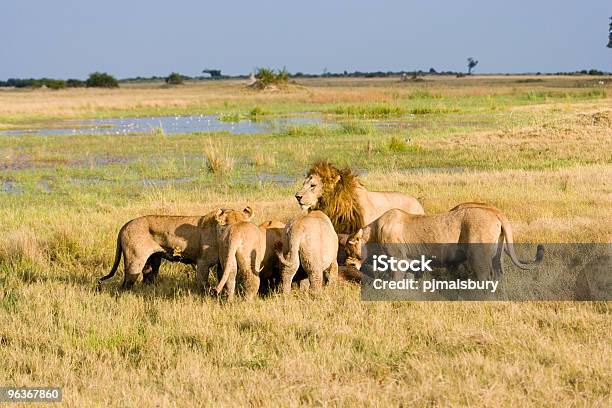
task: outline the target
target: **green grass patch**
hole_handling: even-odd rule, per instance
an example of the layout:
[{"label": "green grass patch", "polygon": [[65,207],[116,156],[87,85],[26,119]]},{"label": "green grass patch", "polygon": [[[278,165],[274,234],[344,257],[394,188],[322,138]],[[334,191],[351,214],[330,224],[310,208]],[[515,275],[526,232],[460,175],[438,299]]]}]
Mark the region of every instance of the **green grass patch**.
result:
[{"label": "green grass patch", "polygon": [[339,105],[330,110],[329,113],[340,115],[355,116],[360,116],[366,118],[376,118],[403,115],[406,111],[405,107],[387,104],[372,104],[370,105]]},{"label": "green grass patch", "polygon": [[222,113],[217,116],[217,119],[221,122],[238,122],[242,119],[241,118],[240,114],[235,112],[229,112],[225,113]]},{"label": "green grass patch", "polygon": [[344,134],[363,135],[367,135],[374,134],[375,130],[374,126],[370,123],[364,123],[352,121],[347,122],[343,122],[339,123],[340,130],[339,128],[340,133]]},{"label": "green grass patch", "polygon": [[256,106],[250,110],[248,115],[252,120],[256,120],[262,116],[270,114],[271,113],[258,106]]},{"label": "green grass patch", "polygon": [[433,93],[427,90],[416,90],[409,94],[407,98],[410,100],[427,99],[438,99],[442,98],[442,95],[438,93]]}]

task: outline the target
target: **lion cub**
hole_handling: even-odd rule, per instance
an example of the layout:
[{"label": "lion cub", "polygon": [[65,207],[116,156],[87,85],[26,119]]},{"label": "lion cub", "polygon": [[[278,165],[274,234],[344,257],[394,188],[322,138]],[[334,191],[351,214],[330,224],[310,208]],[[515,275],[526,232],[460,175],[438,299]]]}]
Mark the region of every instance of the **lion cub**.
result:
[{"label": "lion cub", "polygon": [[[311,211],[307,214],[300,216],[290,221],[285,230],[285,238],[283,243],[277,243],[277,256],[282,264],[281,281],[282,291],[287,294],[290,290],[293,278],[301,265],[305,272],[310,283],[310,290],[316,292],[321,291],[324,276],[329,284],[335,283],[338,273],[337,253],[338,249],[338,238],[329,218],[322,211]],[[287,249],[287,255],[282,254],[283,249]]]},{"label": "lion cub", "polygon": [[244,285],[245,298],[249,300],[254,298],[258,292],[260,284],[260,277],[266,249],[266,235],[265,228],[261,228],[250,222],[245,221],[229,224],[224,221],[221,214],[219,214],[218,225],[219,256],[221,263],[223,274],[216,289],[218,296],[226,286],[228,301],[232,301],[235,294],[236,278],[239,271]]}]

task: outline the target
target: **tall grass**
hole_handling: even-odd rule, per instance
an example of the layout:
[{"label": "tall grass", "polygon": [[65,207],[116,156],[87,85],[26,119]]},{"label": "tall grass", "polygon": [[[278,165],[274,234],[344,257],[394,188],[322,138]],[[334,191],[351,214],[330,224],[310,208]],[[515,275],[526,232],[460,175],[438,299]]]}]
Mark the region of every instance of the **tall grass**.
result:
[{"label": "tall grass", "polygon": [[439,93],[432,93],[431,91],[425,90],[415,90],[408,95],[408,99],[410,100],[427,99],[439,99],[443,96]]},{"label": "tall grass", "polygon": [[403,152],[407,150],[408,146],[405,140],[396,136],[394,136],[390,138],[388,145],[389,150],[393,152]]},{"label": "tall grass", "polygon": [[370,123],[365,123],[354,121],[345,121],[339,123],[340,129],[339,128],[340,133],[346,134],[359,135],[369,135],[375,132],[374,126]]},{"label": "tall grass", "polygon": [[234,167],[235,161],[228,148],[224,148],[217,144],[213,144],[209,139],[208,145],[204,150],[204,155],[206,163],[206,166],[209,172],[214,174],[223,175],[230,172]]},{"label": "tall grass", "polygon": [[366,105],[339,105],[330,110],[330,113],[341,115],[367,117],[377,118],[401,115],[406,112],[405,108],[400,106],[385,104],[370,104]]}]

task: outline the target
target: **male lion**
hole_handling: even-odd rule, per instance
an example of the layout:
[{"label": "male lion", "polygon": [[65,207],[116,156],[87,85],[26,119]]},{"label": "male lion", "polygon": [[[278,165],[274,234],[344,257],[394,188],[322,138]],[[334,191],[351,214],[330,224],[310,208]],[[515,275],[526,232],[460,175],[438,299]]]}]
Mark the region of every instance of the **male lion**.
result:
[{"label": "male lion", "polygon": [[324,160],[314,164],[307,174],[302,187],[295,195],[298,202],[302,209],[319,210],[325,213],[330,219],[337,233],[351,234],[378,218],[386,211],[393,208],[397,208],[412,214],[424,214],[423,208],[416,199],[399,192],[371,192],[365,189],[354,173],[348,168],[340,170]]},{"label": "male lion", "polygon": [[[289,293],[293,279],[300,266],[304,269],[310,283],[310,288],[313,292],[317,292],[322,288],[324,276],[329,284],[334,284],[338,275],[338,266],[336,258],[338,247],[338,238],[329,218],[322,211],[311,211],[307,214],[299,216],[287,224],[284,243],[277,243],[277,255],[283,266],[281,274],[281,282],[283,293]],[[281,248],[286,248],[288,256],[284,255]]]},{"label": "male lion", "polygon": [[216,289],[218,296],[226,286],[228,302],[233,300],[236,283],[236,275],[240,272],[245,289],[245,299],[250,300],[256,296],[260,285],[260,273],[266,247],[266,231],[249,222],[239,222],[229,225],[225,224],[222,214],[219,214],[218,225],[219,256],[223,270],[223,274]]},{"label": "male lion", "polygon": [[446,213],[431,215],[413,215],[397,209],[389,210],[378,219],[349,237],[345,248],[351,264],[358,268],[367,257],[363,251],[367,243],[386,244],[391,250],[397,249],[404,258],[417,257],[422,254],[428,254],[434,256],[437,264],[453,271],[460,264],[465,263],[479,280],[500,278],[503,272],[501,261],[501,256],[504,249],[516,266],[522,269],[532,269],[543,260],[544,252],[543,245],[538,245],[535,259],[530,262],[520,261],[514,251],[512,228],[506,217],[495,207],[480,203],[462,203]]},{"label": "male lion", "polygon": [[121,257],[123,254],[125,274],[122,288],[130,289],[139,276],[143,272],[143,283],[153,283],[157,275],[162,259],[189,264],[196,266],[196,283],[207,289],[209,268],[219,263],[216,227],[219,219],[223,219],[225,223],[230,224],[241,221],[249,221],[254,213],[249,206],[242,211],[238,211],[230,209],[220,209],[209,213],[203,216],[167,216],[151,215],[139,217],[128,222],[120,229],[117,240],[115,260],[112,268],[109,274],[99,279],[98,284],[114,276],[118,268]]}]

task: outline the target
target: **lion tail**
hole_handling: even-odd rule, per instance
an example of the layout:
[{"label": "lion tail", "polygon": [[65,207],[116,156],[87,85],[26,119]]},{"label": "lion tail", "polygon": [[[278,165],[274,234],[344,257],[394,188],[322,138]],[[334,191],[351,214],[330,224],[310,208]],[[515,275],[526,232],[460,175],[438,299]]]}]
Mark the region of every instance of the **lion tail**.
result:
[{"label": "lion tail", "polygon": [[117,239],[116,247],[115,258],[111,271],[106,275],[98,279],[98,287],[100,287],[103,281],[112,278],[115,274],[118,268],[122,254],[121,235],[121,233],[119,233]]},{"label": "lion tail", "polygon": [[298,269],[299,265],[299,249],[300,245],[299,238],[295,238],[290,240],[289,246],[289,250],[286,257],[283,252],[283,246],[281,242],[277,242],[275,246],[275,251],[277,256],[279,260],[285,267]]},{"label": "lion tail", "polygon": [[231,242],[225,261],[225,265],[221,279],[216,288],[216,292],[218,296],[225,286],[230,276],[235,276],[237,273],[237,264],[236,255],[238,244],[238,242]]},{"label": "lion tail", "polygon": [[505,243],[504,247],[506,252],[510,257],[514,264],[521,269],[526,270],[531,270],[538,266],[544,258],[544,246],[540,244],[537,245],[536,255],[533,261],[523,261],[519,259],[514,250],[512,228],[508,220],[499,212],[498,216],[502,224],[502,229],[505,239]]}]

